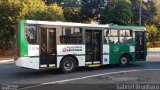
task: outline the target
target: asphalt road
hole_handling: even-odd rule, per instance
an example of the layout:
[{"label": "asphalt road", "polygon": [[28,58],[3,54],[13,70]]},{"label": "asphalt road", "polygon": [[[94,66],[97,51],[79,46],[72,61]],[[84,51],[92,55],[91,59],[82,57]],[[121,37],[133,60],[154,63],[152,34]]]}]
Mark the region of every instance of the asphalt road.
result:
[{"label": "asphalt road", "polygon": [[[98,87],[104,87],[100,89],[106,90],[107,88],[114,89],[118,86],[113,85],[116,83],[160,83],[159,74],[160,76],[160,52],[156,51],[157,52],[150,52],[148,53],[147,62],[142,61],[138,62],[131,63],[129,66],[125,67],[120,67],[116,65],[109,65],[101,67],[95,68],[78,68],[75,72],[66,74],[63,74],[56,69],[42,70],[34,70],[16,67],[15,64],[0,64],[0,78],[1,88],[0,89],[5,90],[16,90],[17,88],[21,90],[38,90],[51,89],[58,90],[56,89],[62,90],[66,89],[70,90],[74,90],[76,89],[81,90],[85,88],[87,90],[94,89],[99,90],[100,88]],[[106,89],[106,84],[108,85]]]}]

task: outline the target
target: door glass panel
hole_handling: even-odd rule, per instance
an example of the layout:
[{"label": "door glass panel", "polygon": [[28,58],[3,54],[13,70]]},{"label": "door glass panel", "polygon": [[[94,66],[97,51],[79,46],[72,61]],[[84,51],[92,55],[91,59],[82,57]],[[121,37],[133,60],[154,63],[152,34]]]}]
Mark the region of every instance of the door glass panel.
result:
[{"label": "door glass panel", "polygon": [[40,50],[41,48],[40,53],[40,64],[47,64],[46,58],[47,59],[46,57],[47,53],[47,30],[43,28],[41,28],[41,46]]},{"label": "door glass panel", "polygon": [[47,65],[48,68],[50,64],[55,64],[56,62],[56,57],[55,59],[56,51],[56,35],[55,30],[57,29],[53,28],[41,28],[41,49],[40,54],[41,52],[40,61],[41,66],[43,63],[43,65]]},{"label": "door glass panel", "polygon": [[100,32],[94,32],[93,34],[95,35],[93,36],[94,38],[93,37],[94,44],[93,44],[95,48],[94,49],[94,54],[95,58],[94,56],[94,61],[99,61],[100,57],[99,59],[100,55],[100,47],[101,43],[100,45],[101,41],[100,43],[101,38],[100,40],[101,35],[100,37]]},{"label": "door glass panel", "polygon": [[45,55],[47,52],[47,31],[45,29],[41,29],[41,55]]},{"label": "door glass panel", "polygon": [[55,54],[55,48],[54,48],[56,40],[55,42],[55,33],[54,35],[55,31],[53,30],[49,30],[49,41],[48,45],[49,43],[48,52],[51,54]]},{"label": "door glass panel", "polygon": [[89,62],[100,61],[101,60],[100,56],[101,58],[100,54],[101,56],[100,52],[101,54],[101,32],[99,31],[86,31],[86,61]]},{"label": "door glass panel", "polygon": [[87,46],[86,51],[86,61],[91,61],[92,59],[92,38],[91,40],[92,36],[91,38],[92,34],[91,32],[86,32],[86,48]]},{"label": "door glass panel", "polygon": [[136,59],[144,59],[144,54],[145,46],[144,41],[145,37],[144,39],[145,33],[143,32],[136,32],[135,35],[136,33],[135,37],[136,35],[136,48],[135,46],[136,54]]}]

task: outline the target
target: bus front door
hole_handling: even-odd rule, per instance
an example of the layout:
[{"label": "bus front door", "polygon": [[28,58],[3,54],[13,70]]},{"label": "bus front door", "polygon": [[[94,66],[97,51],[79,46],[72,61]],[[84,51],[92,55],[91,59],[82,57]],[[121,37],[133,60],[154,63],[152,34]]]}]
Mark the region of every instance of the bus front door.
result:
[{"label": "bus front door", "polygon": [[144,60],[145,58],[145,32],[140,31],[136,31],[135,34],[135,58],[138,60]]},{"label": "bus front door", "polygon": [[102,34],[101,31],[91,30],[86,30],[86,36],[85,34],[86,40],[86,64],[100,64],[101,58],[101,38]]},{"label": "bus front door", "polygon": [[40,31],[41,29],[40,35],[41,39],[40,37],[40,45],[41,43],[40,48],[40,68],[47,67],[54,67],[56,63],[56,29],[54,28],[49,29],[47,28],[41,28]]}]

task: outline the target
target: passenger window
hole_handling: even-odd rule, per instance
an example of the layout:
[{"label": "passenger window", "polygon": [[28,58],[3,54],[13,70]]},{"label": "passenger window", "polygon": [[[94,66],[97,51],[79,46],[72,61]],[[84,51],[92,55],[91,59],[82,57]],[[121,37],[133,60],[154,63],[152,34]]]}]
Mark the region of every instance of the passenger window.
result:
[{"label": "passenger window", "polygon": [[132,30],[120,30],[120,43],[123,44],[131,44],[133,40],[132,35]]},{"label": "passenger window", "polygon": [[118,42],[118,30],[116,29],[107,29],[105,30],[104,31],[104,44],[117,44]]},{"label": "passenger window", "polygon": [[110,36],[118,36],[118,30],[114,29],[110,29]]},{"label": "passenger window", "polygon": [[76,28],[66,27],[62,27],[60,31],[60,35],[59,36],[60,40],[60,44],[82,44],[83,39],[82,38],[82,32],[81,28]]},{"label": "passenger window", "polygon": [[25,36],[29,44],[37,44],[37,40],[38,42],[37,37],[37,31],[36,26],[26,25],[25,28]]}]

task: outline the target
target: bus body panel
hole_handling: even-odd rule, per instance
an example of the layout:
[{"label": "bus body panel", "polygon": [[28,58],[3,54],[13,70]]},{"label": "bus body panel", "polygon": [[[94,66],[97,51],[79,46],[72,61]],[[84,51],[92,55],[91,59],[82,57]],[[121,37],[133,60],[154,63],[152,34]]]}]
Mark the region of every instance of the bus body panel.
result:
[{"label": "bus body panel", "polygon": [[16,60],[16,65],[22,67],[34,69],[39,69],[39,57],[19,57],[17,61]]},{"label": "bus body panel", "polygon": [[103,64],[102,62],[103,65],[108,64],[110,64],[110,58],[109,53],[110,55],[110,49],[109,51],[110,46],[108,45],[103,45]]},{"label": "bus body panel", "polygon": [[38,56],[40,55],[39,52],[40,52],[39,49],[40,46],[38,45],[28,45],[28,56],[40,57]]},{"label": "bus body panel", "polygon": [[110,57],[110,64],[119,64],[119,60],[121,56],[121,55],[126,54],[130,55],[131,56],[131,60],[134,60],[135,54],[134,55],[135,50],[133,49],[135,49],[134,45],[124,44],[110,44],[110,55],[109,53]]},{"label": "bus body panel", "polygon": [[16,61],[16,65],[22,67],[34,69],[39,69],[39,64],[40,66],[39,59],[40,61],[39,56],[39,45],[27,45],[27,49],[28,51],[27,56],[23,56],[19,57],[18,58]]},{"label": "bus body panel", "polygon": [[76,57],[78,59],[78,63],[79,65],[77,66],[85,66],[85,45],[57,45],[57,68],[59,68],[60,64],[60,63],[63,58],[64,57],[68,55],[72,55]]}]

